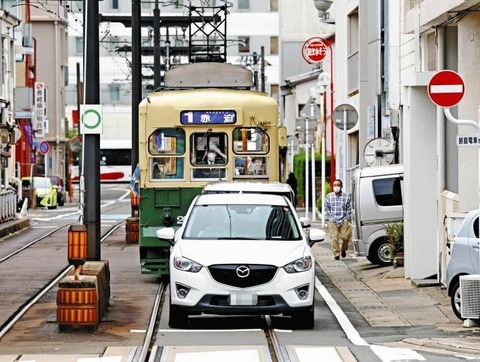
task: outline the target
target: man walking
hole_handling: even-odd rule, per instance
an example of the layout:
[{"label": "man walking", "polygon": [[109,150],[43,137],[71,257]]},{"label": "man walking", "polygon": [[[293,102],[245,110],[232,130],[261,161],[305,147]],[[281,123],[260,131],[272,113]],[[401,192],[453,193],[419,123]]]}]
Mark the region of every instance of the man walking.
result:
[{"label": "man walking", "polygon": [[351,200],[351,196],[342,191],[343,184],[341,180],[336,179],[333,184],[333,191],[327,195],[324,204],[325,214],[328,220],[329,220],[328,231],[332,244],[332,250],[334,254],[334,259],[339,260],[341,255],[344,259],[346,256],[346,251],[352,236],[351,217],[352,213]]}]

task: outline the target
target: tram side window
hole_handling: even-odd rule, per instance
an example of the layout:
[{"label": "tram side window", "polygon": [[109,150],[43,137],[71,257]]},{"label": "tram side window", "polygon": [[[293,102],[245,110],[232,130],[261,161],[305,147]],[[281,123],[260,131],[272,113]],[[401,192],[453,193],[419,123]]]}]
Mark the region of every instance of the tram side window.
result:
[{"label": "tram side window", "polygon": [[263,157],[257,156],[258,157],[244,156],[235,157],[235,163],[234,176],[267,176],[268,172],[267,173],[268,167],[268,163],[267,157]]},{"label": "tram side window", "polygon": [[265,154],[269,152],[270,142],[268,134],[262,129],[258,127],[244,127],[240,128],[235,128],[233,131],[233,137],[234,153],[245,153],[249,154],[254,153],[261,153]]},{"label": "tram side window", "polygon": [[240,127],[233,130],[233,150],[236,155],[234,159],[234,177],[268,177],[268,157],[264,156],[270,151],[270,140],[268,134],[262,129],[258,127]]},{"label": "tram side window", "polygon": [[167,179],[184,179],[184,158],[183,156],[185,152],[185,134],[184,130],[176,128],[159,128],[150,135],[148,141],[148,145],[149,153],[154,157],[150,157],[150,176],[152,180]]}]

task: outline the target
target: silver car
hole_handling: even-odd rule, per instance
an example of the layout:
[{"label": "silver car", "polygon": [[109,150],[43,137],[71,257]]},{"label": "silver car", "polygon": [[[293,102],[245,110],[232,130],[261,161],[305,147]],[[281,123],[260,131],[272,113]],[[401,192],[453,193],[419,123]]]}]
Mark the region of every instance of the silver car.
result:
[{"label": "silver car", "polygon": [[465,275],[480,274],[480,263],[479,252],[480,248],[479,231],[479,210],[473,210],[468,213],[462,223],[451,247],[450,253],[451,258],[447,267],[446,279],[447,291],[448,295],[451,299],[451,306],[456,316],[460,319],[464,319],[461,315],[461,301],[460,276]]}]

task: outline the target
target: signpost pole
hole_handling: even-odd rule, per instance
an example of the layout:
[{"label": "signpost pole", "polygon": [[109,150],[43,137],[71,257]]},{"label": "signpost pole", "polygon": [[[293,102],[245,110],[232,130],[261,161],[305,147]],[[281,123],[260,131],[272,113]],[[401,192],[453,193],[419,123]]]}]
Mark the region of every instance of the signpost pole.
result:
[{"label": "signpost pole", "polygon": [[[315,137],[313,137],[311,149],[311,157],[312,173],[311,177],[312,183],[312,221],[316,221],[316,182],[315,159]],[[312,121],[317,122],[313,120],[315,120],[315,116],[314,103],[315,101],[313,97],[310,104],[310,113]],[[314,130],[312,130],[312,135],[314,134]]]},{"label": "signpost pole", "polygon": [[326,93],[321,94],[322,100],[322,106],[321,115],[323,112],[323,116],[324,117],[320,116],[321,138],[321,149],[322,165],[321,163],[322,171],[322,178],[321,183],[322,187],[321,192],[321,204],[322,210],[321,214],[322,228],[325,228],[325,213],[324,209],[325,193],[325,189],[326,181],[325,183],[326,161],[326,144],[325,146],[326,140]]},{"label": "signpost pole", "polygon": [[305,202],[304,200],[305,208],[305,217],[309,219],[309,201],[308,203],[309,197],[309,176],[308,153],[309,149],[308,132],[308,117],[305,117],[305,164],[304,162],[305,168]]}]

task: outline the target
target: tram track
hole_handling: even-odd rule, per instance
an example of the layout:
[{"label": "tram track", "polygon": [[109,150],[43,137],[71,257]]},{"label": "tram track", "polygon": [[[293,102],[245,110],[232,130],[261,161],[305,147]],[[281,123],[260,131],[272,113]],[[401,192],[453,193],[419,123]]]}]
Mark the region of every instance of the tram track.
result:
[{"label": "tram track", "polygon": [[[152,307],[152,311],[147,329],[146,328],[144,342],[141,348],[137,351],[136,356],[132,361],[139,362],[153,362],[165,359],[164,352],[164,347],[155,344],[158,333],[169,333],[164,329],[159,330],[165,297],[168,291],[168,283],[161,281]],[[286,352],[282,347],[274,327],[271,316],[266,315],[262,317],[262,325],[258,331],[263,331],[266,340],[266,344],[271,362],[286,362],[291,360]],[[238,328],[239,332],[252,330],[250,328]],[[188,329],[179,331],[180,333],[189,333]],[[197,328],[192,328],[192,332],[198,332]],[[212,333],[217,332],[213,328]],[[179,332],[176,330],[170,330],[173,332]]]}]

